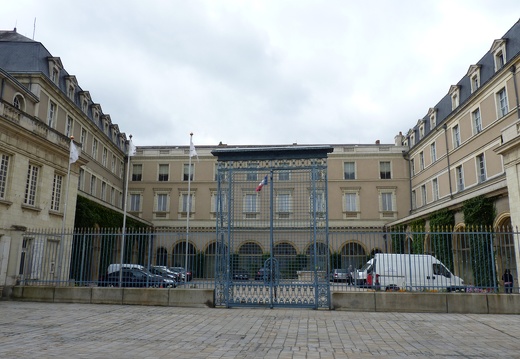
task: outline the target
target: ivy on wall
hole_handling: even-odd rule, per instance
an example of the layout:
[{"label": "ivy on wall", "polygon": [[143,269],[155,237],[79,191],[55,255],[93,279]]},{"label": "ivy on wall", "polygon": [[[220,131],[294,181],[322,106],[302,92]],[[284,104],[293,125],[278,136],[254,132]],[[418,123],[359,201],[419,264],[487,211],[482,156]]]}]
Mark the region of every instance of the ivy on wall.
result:
[{"label": "ivy on wall", "polygon": [[466,225],[466,232],[472,232],[468,233],[471,253],[471,262],[476,287],[491,287],[495,286],[496,280],[496,273],[494,273],[494,264],[493,241],[492,227],[496,212],[493,199],[482,196],[478,196],[464,202],[463,207],[464,220]]},{"label": "ivy on wall", "polygon": [[411,253],[422,254],[424,253],[425,228],[426,223],[425,219],[418,219],[410,223],[411,234],[412,240],[411,249]]},{"label": "ivy on wall", "polygon": [[[103,206],[82,196],[78,196],[77,198],[75,220],[75,228],[122,228],[124,219],[123,214]],[[131,218],[127,217],[126,226],[128,228],[145,228],[149,225]]]},{"label": "ivy on wall", "polygon": [[452,271],[454,270],[454,264],[452,246],[452,231],[455,224],[455,217],[453,212],[447,209],[443,209],[434,213],[430,216],[431,248],[434,255]]}]

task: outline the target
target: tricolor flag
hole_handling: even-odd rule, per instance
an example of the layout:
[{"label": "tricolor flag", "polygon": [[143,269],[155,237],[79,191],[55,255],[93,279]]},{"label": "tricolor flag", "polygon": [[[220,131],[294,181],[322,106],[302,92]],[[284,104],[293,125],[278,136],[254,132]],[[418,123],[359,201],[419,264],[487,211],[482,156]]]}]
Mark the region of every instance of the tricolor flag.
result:
[{"label": "tricolor flag", "polygon": [[268,184],[268,178],[267,174],[264,178],[259,184],[256,189],[257,192],[261,191],[263,187],[263,186]]},{"label": "tricolor flag", "polygon": [[75,162],[79,159],[79,151],[75,144],[74,143],[72,139],[70,143],[70,144],[69,163],[71,164]]}]

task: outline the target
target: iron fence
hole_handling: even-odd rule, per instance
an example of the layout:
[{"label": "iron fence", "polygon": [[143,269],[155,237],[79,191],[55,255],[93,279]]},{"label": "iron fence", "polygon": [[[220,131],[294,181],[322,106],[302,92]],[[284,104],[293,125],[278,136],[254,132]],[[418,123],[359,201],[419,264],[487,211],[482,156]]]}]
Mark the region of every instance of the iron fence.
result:
[{"label": "iron fence", "polygon": [[[359,291],[377,288],[378,279],[382,280],[389,270],[411,273],[417,276],[428,276],[424,262],[432,271],[431,276],[443,276],[450,275],[461,279],[465,291],[478,292],[505,292],[503,272],[509,269],[514,279],[512,292],[518,293],[518,272],[515,247],[519,232],[510,228],[495,228],[491,230],[483,228],[462,231],[449,228],[434,231],[395,231],[378,228],[366,229],[339,229],[330,228],[328,234],[328,245],[300,247],[292,240],[299,237],[297,229],[287,229],[278,233],[272,249],[245,237],[230,250],[230,270],[235,279],[245,281],[261,280],[265,275],[260,271],[272,250],[277,260],[277,275],[282,282],[300,281],[306,276],[320,276],[329,280],[333,291]],[[57,230],[31,231],[24,234],[20,257],[19,280],[22,285],[59,285],[96,286],[101,276],[105,275],[110,264],[139,264],[147,268],[154,266],[182,267],[191,272],[191,279],[182,284],[212,289],[215,285],[215,274],[219,243],[215,231],[192,231],[187,239],[185,230],[174,231],[163,229],[131,231],[125,233],[124,253],[121,257],[122,234],[120,229],[78,229],[63,232]],[[447,290],[445,283],[418,282],[413,287],[401,279],[398,290]],[[379,257],[381,261],[392,261],[379,269],[367,270],[367,263],[378,254],[403,254],[396,257]],[[332,277],[333,269],[341,269],[348,274],[345,278]],[[310,260],[309,253],[318,250],[318,263]],[[421,261],[417,259],[419,255],[434,259]]]}]

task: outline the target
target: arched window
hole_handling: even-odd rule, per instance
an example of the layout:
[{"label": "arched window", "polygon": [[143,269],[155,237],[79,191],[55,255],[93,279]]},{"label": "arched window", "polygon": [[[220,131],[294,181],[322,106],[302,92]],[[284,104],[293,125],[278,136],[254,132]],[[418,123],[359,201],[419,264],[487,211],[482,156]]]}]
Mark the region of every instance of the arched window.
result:
[{"label": "arched window", "polygon": [[17,109],[21,111],[25,111],[25,101],[22,95],[18,94],[14,96],[13,102],[13,106]]}]

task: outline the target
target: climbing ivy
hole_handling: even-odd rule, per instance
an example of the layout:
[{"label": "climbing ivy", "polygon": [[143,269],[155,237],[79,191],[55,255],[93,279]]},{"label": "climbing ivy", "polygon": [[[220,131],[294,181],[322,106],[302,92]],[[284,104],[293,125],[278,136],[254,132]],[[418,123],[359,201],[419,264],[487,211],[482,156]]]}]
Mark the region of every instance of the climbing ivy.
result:
[{"label": "climbing ivy", "polygon": [[472,266],[476,287],[492,287],[496,284],[496,279],[494,274],[492,232],[492,227],[496,212],[494,202],[491,198],[486,198],[482,195],[463,202],[463,211],[466,228],[466,232],[471,232],[469,240],[471,252]]},{"label": "climbing ivy", "polygon": [[447,209],[443,209],[432,214],[430,217],[431,246],[434,255],[452,271],[454,270],[452,244],[452,232],[455,221],[455,217],[453,212]]},{"label": "climbing ivy", "polygon": [[425,253],[424,252],[425,228],[425,223],[426,223],[425,219],[419,219],[410,223],[411,234],[412,238],[412,253],[421,254]]}]

